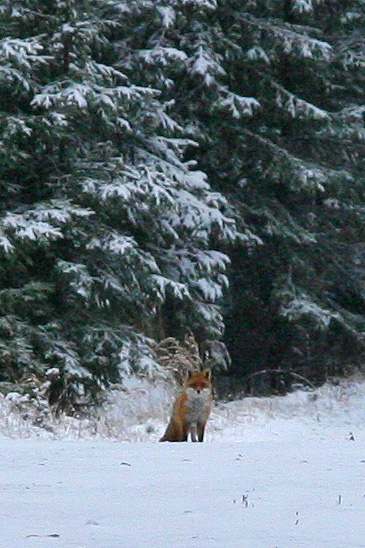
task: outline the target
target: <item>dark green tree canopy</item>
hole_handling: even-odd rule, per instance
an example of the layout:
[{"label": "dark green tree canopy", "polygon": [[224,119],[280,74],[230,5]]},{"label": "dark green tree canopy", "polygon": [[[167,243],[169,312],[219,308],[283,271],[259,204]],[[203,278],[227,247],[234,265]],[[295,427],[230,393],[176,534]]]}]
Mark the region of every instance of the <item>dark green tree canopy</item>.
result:
[{"label": "dark green tree canopy", "polygon": [[233,358],[233,369],[242,377],[267,367],[295,371],[320,380],[363,358],[364,315],[364,187],[364,6],[362,1],[295,0],[238,2],[234,0],[47,1],[22,0],[0,3],[0,186],[2,197],[0,208],[0,355],[3,379],[18,379],[29,370],[40,373],[52,365],[81,377],[113,381],[134,369],[147,372],[157,367],[147,340],[194,333],[200,342],[224,337]]}]

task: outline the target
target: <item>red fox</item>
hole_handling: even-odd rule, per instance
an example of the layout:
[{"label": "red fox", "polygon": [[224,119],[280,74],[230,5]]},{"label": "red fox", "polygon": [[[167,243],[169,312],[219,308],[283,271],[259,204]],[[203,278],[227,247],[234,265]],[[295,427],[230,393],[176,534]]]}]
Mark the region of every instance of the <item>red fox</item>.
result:
[{"label": "red fox", "polygon": [[213,394],[210,370],[206,369],[201,372],[189,372],[184,388],[174,403],[172,416],[164,435],[159,441],[180,442],[187,441],[189,433],[193,442],[203,442],[205,428],[213,403]]}]

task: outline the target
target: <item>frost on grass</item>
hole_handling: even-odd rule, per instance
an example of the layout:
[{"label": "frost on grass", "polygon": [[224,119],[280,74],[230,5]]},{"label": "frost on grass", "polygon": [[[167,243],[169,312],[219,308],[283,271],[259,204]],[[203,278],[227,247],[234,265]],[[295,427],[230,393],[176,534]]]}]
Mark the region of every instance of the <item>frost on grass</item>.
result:
[{"label": "frost on grass", "polygon": [[[57,417],[53,414],[46,401],[40,396],[35,403],[28,396],[12,391],[5,396],[0,393],[0,435],[13,438],[72,439],[110,439],[133,442],[157,442],[166,425],[176,393],[176,386],[172,382],[162,378],[151,381],[130,376],[122,385],[115,385],[105,392],[103,403],[82,417],[61,415]],[[217,402],[207,426],[207,441],[237,441],[272,440],[282,436],[300,437],[309,434],[320,439],[324,428],[331,427],[342,430],[344,436],[352,432],[364,429],[365,381],[363,377],[354,377],[328,383],[315,390],[300,389],[283,397],[247,398],[227,403]]]},{"label": "frost on grass", "polygon": [[70,439],[76,439],[109,438],[124,441],[144,441],[157,439],[166,419],[165,410],[169,409],[174,392],[171,383],[161,380],[153,382],[130,377],[126,379],[123,385],[114,385],[103,393],[102,402],[99,406],[87,409],[81,414],[76,413],[72,416],[62,413],[57,415],[54,408],[48,404],[46,393],[46,384],[40,388],[36,398],[16,391],[9,392],[5,395],[0,392],[0,435],[13,438]]}]

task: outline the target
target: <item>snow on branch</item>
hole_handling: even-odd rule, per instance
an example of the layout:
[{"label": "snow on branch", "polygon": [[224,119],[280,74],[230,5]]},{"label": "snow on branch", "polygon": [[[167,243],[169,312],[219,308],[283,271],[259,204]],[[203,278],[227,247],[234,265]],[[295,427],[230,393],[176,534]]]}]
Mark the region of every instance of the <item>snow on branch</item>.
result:
[{"label": "snow on branch", "polygon": [[230,262],[229,257],[225,254],[221,252],[214,250],[196,250],[196,255],[197,261],[201,268],[203,267],[205,271],[210,274],[215,271],[224,271],[227,267]]},{"label": "snow on branch", "polygon": [[89,274],[89,270],[85,264],[78,263],[61,260],[57,260],[57,269],[62,276],[68,281],[68,287],[77,295],[87,301],[88,301],[91,295],[91,290],[94,284],[94,278]]},{"label": "snow on branch", "polygon": [[88,249],[98,249],[112,253],[114,255],[124,256],[128,252],[136,248],[137,244],[135,240],[131,237],[120,234],[115,233],[111,233],[106,235],[99,238],[93,237],[86,247]]},{"label": "snow on branch", "polygon": [[30,82],[26,79],[21,71],[15,68],[7,66],[0,66],[0,78],[6,81],[20,84],[24,89],[24,90],[28,91],[32,88]]},{"label": "snow on branch", "polygon": [[167,29],[171,27],[172,27],[175,22],[176,16],[175,10],[170,6],[167,7],[163,6],[159,6],[161,7],[157,7],[157,11],[158,11],[161,17],[162,22],[162,26]]},{"label": "snow on branch", "polygon": [[287,90],[280,85],[273,81],[271,81],[271,86],[276,90],[276,104],[277,106],[290,114],[292,118],[307,118],[317,120],[330,120],[331,116],[328,112],[300,98]]},{"label": "snow on branch", "polygon": [[3,134],[4,138],[12,138],[19,134],[23,134],[29,136],[31,136],[33,132],[32,128],[22,118],[13,116],[9,116],[6,120],[7,127],[3,129]]},{"label": "snow on branch", "polygon": [[303,26],[303,33],[299,32],[299,26],[294,27],[287,23],[278,24],[277,20],[260,19],[248,13],[241,13],[236,15],[236,19],[249,26],[255,29],[259,29],[265,32],[267,36],[271,38],[279,51],[288,54],[292,54],[304,58],[310,58],[323,60],[327,62],[331,60],[333,55],[333,50],[330,44],[312,37],[305,33],[306,30]]},{"label": "snow on branch", "polygon": [[164,108],[157,108],[156,111],[157,117],[159,121],[162,128],[172,133],[178,132],[182,132],[183,130],[182,126],[179,124],[174,120],[166,113]]},{"label": "snow on branch", "polygon": [[153,65],[157,63],[163,66],[167,66],[173,63],[178,63],[185,62],[188,58],[187,54],[183,51],[173,47],[165,47],[159,46],[152,49],[146,49],[138,51],[138,56],[145,62],[149,64]]},{"label": "snow on branch", "polygon": [[7,254],[8,254],[14,250],[14,247],[8,237],[1,231],[0,232],[0,248]]},{"label": "snow on branch", "polygon": [[68,374],[78,378],[92,378],[92,374],[87,369],[81,365],[80,361],[81,361],[75,345],[71,342],[67,340],[58,339],[55,340],[47,338],[43,333],[43,344],[48,344],[48,347],[45,352],[45,357],[53,363],[59,364],[63,371],[67,372]]},{"label": "snow on branch", "polygon": [[47,93],[47,85],[44,89],[42,93],[36,94],[31,103],[32,106],[48,108],[57,104],[66,105],[74,105],[81,109],[84,109],[88,107],[88,96],[92,90],[89,85],[73,83],[58,93]]},{"label": "snow on branch", "polygon": [[270,164],[264,172],[264,177],[272,177],[273,179],[284,178],[289,181],[290,188],[294,191],[325,192],[325,186],[339,175],[343,178],[345,174],[344,170],[335,170],[319,165],[315,165],[292,154],[269,139],[245,129],[244,132],[248,137],[256,141],[265,149],[266,149],[272,158]]},{"label": "snow on branch", "polygon": [[27,215],[39,221],[50,221],[62,225],[68,223],[75,217],[88,217],[94,214],[94,212],[88,208],[84,208],[76,205],[73,205],[71,201],[66,199],[60,200],[55,199],[45,203],[40,203],[33,209],[27,211]]},{"label": "snow on branch", "polygon": [[294,218],[283,208],[276,204],[276,211],[274,208],[270,209],[266,208],[262,210],[266,218],[266,224],[265,229],[266,233],[272,236],[284,237],[286,239],[291,240],[299,244],[309,245],[318,243],[316,235],[307,230],[294,220]]},{"label": "snow on branch", "polygon": [[192,299],[188,289],[187,285],[183,283],[180,283],[164,276],[155,274],[152,277],[155,283],[155,287],[158,295],[161,300],[164,300],[168,291],[171,291],[175,298],[178,298],[179,300],[188,299]]},{"label": "snow on branch", "polygon": [[217,0],[175,0],[173,1],[178,3],[178,4],[195,6],[198,10],[203,9],[207,9],[212,10],[217,8]]},{"label": "snow on branch", "polygon": [[199,278],[195,284],[196,288],[201,292],[205,301],[214,303],[223,296],[222,284],[216,282],[211,279],[205,278]]},{"label": "snow on branch", "polygon": [[247,50],[246,53],[247,58],[253,61],[262,61],[266,64],[268,65],[271,63],[269,55],[266,52],[262,47],[256,45]]},{"label": "snow on branch", "polygon": [[216,82],[215,77],[221,75],[227,74],[220,64],[220,57],[218,54],[214,54],[200,45],[197,49],[195,54],[190,60],[190,65],[189,72],[192,74],[199,75],[207,86],[210,86]]},{"label": "snow on branch", "polygon": [[223,332],[225,328],[220,308],[217,304],[208,302],[197,302],[196,305],[197,312],[202,318],[205,322],[211,326],[212,335],[218,339],[221,338]]},{"label": "snow on branch", "polygon": [[2,246],[4,249],[11,250],[13,245],[9,239],[14,239],[27,240],[42,243],[48,243],[64,237],[60,227],[70,222],[73,217],[88,217],[94,213],[91,210],[75,206],[68,200],[52,200],[47,203],[39,203],[34,209],[30,209],[22,213],[7,213],[0,222],[4,234],[5,239]]},{"label": "snow on branch", "polygon": [[[128,78],[125,74],[118,70],[114,67],[97,62],[93,60],[89,60],[85,65],[85,70],[89,75],[93,75],[97,78],[102,76],[102,81],[105,82],[105,78],[112,84],[114,84],[120,80],[126,81]],[[74,67],[70,64],[70,70]]]},{"label": "snow on branch", "polygon": [[43,87],[41,92],[36,94],[30,104],[34,107],[41,107],[47,109],[57,106],[61,108],[69,106],[74,106],[81,110],[88,109],[91,105],[105,107],[117,112],[117,110],[121,101],[132,103],[138,102],[149,97],[154,97],[161,93],[157,90],[152,88],[132,85],[131,86],[119,85],[102,86],[94,82],[90,82],[80,83],[67,81],[56,84],[50,84]]},{"label": "snow on branch", "polygon": [[218,100],[215,104],[216,108],[229,112],[233,118],[237,119],[248,116],[253,116],[257,109],[261,106],[259,101],[253,97],[244,97],[229,91],[227,88],[220,88],[223,93],[223,97]]},{"label": "snow on branch", "polygon": [[[237,232],[234,219],[227,216],[219,210],[219,206],[216,201],[221,199],[220,195],[210,192],[204,201],[193,195],[189,192],[183,189],[179,189],[178,193],[177,210],[177,214],[171,216],[171,223],[174,228],[184,231],[189,230],[199,241],[208,241],[210,235],[214,230],[217,236],[226,241],[234,241],[237,237]],[[208,204],[211,198],[211,206]]]},{"label": "snow on branch", "polygon": [[[123,207],[136,205],[136,200],[140,201],[143,200],[158,206],[165,204],[174,205],[174,201],[175,197],[172,193],[173,182],[164,176],[164,174],[154,166],[138,165],[135,167],[126,167],[112,183],[102,183],[93,182],[93,189],[96,190],[95,183],[97,186],[97,191],[103,201],[118,198],[123,200]],[[84,190],[91,189],[90,180],[84,182]]]},{"label": "snow on branch", "polygon": [[280,307],[280,314],[291,321],[299,321],[304,318],[308,319],[313,323],[314,327],[320,330],[326,330],[333,319],[340,320],[340,315],[322,307],[319,304],[315,303],[311,297],[303,292],[293,292],[285,289],[279,292],[283,301]]},{"label": "snow on branch", "polygon": [[26,40],[6,38],[0,41],[0,58],[10,60],[19,67],[30,69],[32,67],[31,63],[35,62],[42,63],[42,58],[39,54],[43,51],[43,47],[36,39],[32,38]]},{"label": "snow on branch", "polygon": [[4,229],[11,230],[13,236],[22,240],[27,240],[41,242],[49,242],[58,239],[63,238],[63,234],[59,228],[55,227],[48,223],[34,220],[21,214],[17,214],[7,213],[2,222]]},{"label": "snow on branch", "polygon": [[[311,13],[314,7],[313,3],[314,4],[313,0],[293,0],[291,7],[291,8],[293,12],[302,13]],[[318,0],[317,1],[316,3],[318,3]]]},{"label": "snow on branch", "polygon": [[158,361],[153,343],[151,339],[135,333],[126,334],[121,346],[118,356],[118,365],[117,365],[121,378],[131,376],[137,373],[142,376],[150,379],[154,378],[157,374],[164,376],[164,368]]},{"label": "snow on branch", "polygon": [[[230,260],[228,256],[215,250],[203,250],[198,248],[191,244],[182,248],[177,246],[169,250],[167,257],[172,266],[172,269],[179,272],[180,279],[189,281],[195,287],[199,287],[198,280],[206,279],[209,284],[210,280],[216,284],[217,288],[219,284],[220,289],[215,289],[217,295],[222,293],[222,287],[227,287],[228,283],[227,277],[223,274],[226,270]],[[200,289],[203,289],[204,282],[200,282]]]}]

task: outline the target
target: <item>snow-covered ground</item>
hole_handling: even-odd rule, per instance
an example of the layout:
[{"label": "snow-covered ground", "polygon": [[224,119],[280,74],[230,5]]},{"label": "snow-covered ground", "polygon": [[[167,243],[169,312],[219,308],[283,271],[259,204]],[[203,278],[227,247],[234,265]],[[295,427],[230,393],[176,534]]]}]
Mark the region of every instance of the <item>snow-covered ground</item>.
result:
[{"label": "snow-covered ground", "polygon": [[171,392],[162,386],[148,387],[142,383],[130,382],[129,393],[114,393],[96,421],[51,420],[40,428],[31,423],[31,419],[12,398],[0,402],[0,435],[1,548],[318,548],[365,548],[365,382],[359,378],[324,386],[314,392],[299,391],[281,398],[248,398],[240,401],[217,405],[208,426],[207,443],[156,443],[166,423]]}]

